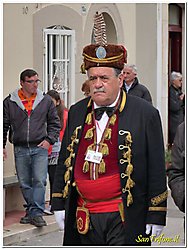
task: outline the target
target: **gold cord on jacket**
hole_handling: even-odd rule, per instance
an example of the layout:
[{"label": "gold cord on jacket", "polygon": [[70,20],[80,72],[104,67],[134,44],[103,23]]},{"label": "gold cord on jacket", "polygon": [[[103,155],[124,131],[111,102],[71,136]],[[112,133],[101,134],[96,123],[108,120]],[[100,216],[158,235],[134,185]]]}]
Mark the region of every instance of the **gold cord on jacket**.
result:
[{"label": "gold cord on jacket", "polygon": [[168,190],[167,190],[161,194],[157,196],[152,198],[151,200],[151,204],[154,206],[157,206],[158,205],[167,199],[168,195]]},{"label": "gold cord on jacket", "polygon": [[[101,152],[103,156],[103,157],[109,155],[109,150],[108,145],[103,141],[108,140],[110,140],[112,136],[112,129],[108,126],[111,126],[115,124],[116,118],[116,114],[113,114],[110,118],[105,129],[101,140],[99,144],[98,143],[99,148],[99,152]],[[96,142],[96,129],[94,125],[92,128],[88,129],[85,135],[84,139],[89,140],[94,140],[94,142],[88,146],[86,150],[85,155],[87,154],[88,150],[93,150],[95,152],[97,143]],[[98,177],[98,174],[104,174],[106,171],[106,167],[104,159],[102,158],[101,162],[98,164],[96,164],[96,170],[95,168],[96,178]],[[90,172],[90,177],[92,180],[92,171],[93,163],[88,161],[85,161],[82,169],[84,174]],[[92,109],[91,113],[88,113],[86,119],[85,123],[88,125],[91,125],[92,121],[92,117],[94,120],[94,113]]]},{"label": "gold cord on jacket", "polygon": [[119,131],[119,135],[124,136],[125,134],[125,144],[123,144],[119,145],[119,150],[124,150],[122,153],[123,158],[120,159],[120,164],[128,163],[125,169],[125,173],[121,173],[121,178],[127,178],[127,180],[125,186],[122,190],[123,194],[127,192],[127,207],[129,207],[133,202],[133,197],[131,193],[131,188],[133,188],[135,184],[135,182],[131,179],[131,175],[133,171],[133,166],[131,162],[132,153],[131,149],[132,139],[131,133],[129,131],[121,130]]},{"label": "gold cord on jacket", "polygon": [[75,156],[74,149],[74,144],[78,144],[79,140],[78,137],[78,133],[80,129],[81,131],[82,126],[78,126],[74,131],[71,137],[71,142],[67,147],[67,149],[70,153],[66,160],[64,164],[66,165],[67,169],[64,176],[64,180],[66,184],[63,191],[63,198],[67,198],[69,190],[71,176],[72,168],[73,170],[72,164],[72,160]]}]

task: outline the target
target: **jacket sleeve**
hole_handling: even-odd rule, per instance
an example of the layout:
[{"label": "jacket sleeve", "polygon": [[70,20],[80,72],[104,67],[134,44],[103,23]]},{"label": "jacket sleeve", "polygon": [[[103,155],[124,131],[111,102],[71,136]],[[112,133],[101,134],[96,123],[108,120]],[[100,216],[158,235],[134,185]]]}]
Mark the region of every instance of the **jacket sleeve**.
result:
[{"label": "jacket sleeve", "polygon": [[147,224],[167,225],[166,224],[167,198],[168,194],[166,180],[165,161],[164,150],[164,146],[161,122],[159,114],[157,109],[150,118],[147,123],[147,141],[148,147],[147,145],[148,168],[148,204],[147,221],[146,219]]},{"label": "jacket sleeve", "polygon": [[168,183],[171,190],[171,194],[174,201],[178,208],[183,212],[185,212],[185,132],[184,128],[186,123],[182,123],[179,127],[178,125],[177,131],[172,148],[172,163],[170,167],[169,167],[167,171],[168,179]]},{"label": "jacket sleeve", "polygon": [[144,93],[144,94],[143,98],[152,104],[152,98],[150,92],[146,89]]},{"label": "jacket sleeve", "polygon": [[50,98],[51,103],[48,110],[47,119],[47,137],[44,139],[47,140],[50,144],[54,144],[58,139],[60,132],[60,124],[59,117],[58,117],[55,105],[54,105],[52,100]]},{"label": "jacket sleeve", "polygon": [[61,145],[61,149],[59,153],[59,157],[57,167],[56,165],[56,170],[54,178],[55,180],[53,185],[52,196],[52,210],[56,211],[60,210],[64,210],[64,207],[66,198],[63,197],[63,194],[66,183],[64,177],[67,168],[65,164],[66,159],[69,157],[70,151],[68,151],[67,147],[68,147],[70,139],[69,138],[69,128],[70,130],[69,123],[69,115],[71,112],[71,108],[68,114],[68,112],[67,111],[68,117],[66,117],[67,120],[65,129]]},{"label": "jacket sleeve", "polygon": [[61,145],[61,149],[59,153],[58,165],[56,166],[56,170],[54,178],[55,180],[53,185],[52,202],[52,210],[56,211],[60,210],[64,210],[65,200],[65,199],[63,196],[63,191],[65,186],[65,182],[64,177],[66,171],[66,167],[64,163],[66,159],[68,156],[67,145],[68,147],[68,125],[67,125]]},{"label": "jacket sleeve", "polygon": [[5,148],[7,140],[7,134],[10,128],[10,124],[9,111],[8,98],[6,98],[3,102],[3,148]]}]

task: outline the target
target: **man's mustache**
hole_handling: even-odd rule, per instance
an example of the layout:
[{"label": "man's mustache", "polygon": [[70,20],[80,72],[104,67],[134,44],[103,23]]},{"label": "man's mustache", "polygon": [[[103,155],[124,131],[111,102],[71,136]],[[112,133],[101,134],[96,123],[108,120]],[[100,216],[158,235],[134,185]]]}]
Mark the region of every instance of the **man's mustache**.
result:
[{"label": "man's mustache", "polygon": [[105,92],[105,91],[104,87],[100,87],[102,88],[94,89],[93,93],[94,91],[94,93],[101,92]]}]

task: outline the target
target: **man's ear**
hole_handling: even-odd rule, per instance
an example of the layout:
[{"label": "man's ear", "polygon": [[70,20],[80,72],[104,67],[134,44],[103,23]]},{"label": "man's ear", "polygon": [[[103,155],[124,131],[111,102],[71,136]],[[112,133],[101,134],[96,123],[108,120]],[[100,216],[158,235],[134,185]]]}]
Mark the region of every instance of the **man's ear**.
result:
[{"label": "man's ear", "polygon": [[122,73],[120,73],[118,77],[119,81],[120,88],[121,88],[123,84],[123,80],[124,78]]},{"label": "man's ear", "polygon": [[20,85],[23,86],[23,81],[20,81]]}]

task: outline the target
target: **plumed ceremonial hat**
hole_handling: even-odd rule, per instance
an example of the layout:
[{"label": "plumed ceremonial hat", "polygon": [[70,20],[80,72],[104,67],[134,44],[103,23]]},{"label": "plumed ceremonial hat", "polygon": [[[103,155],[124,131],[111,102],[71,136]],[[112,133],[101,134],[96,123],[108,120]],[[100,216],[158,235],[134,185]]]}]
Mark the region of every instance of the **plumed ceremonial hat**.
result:
[{"label": "plumed ceremonial hat", "polygon": [[81,72],[85,74],[85,70],[87,70],[92,67],[110,67],[117,68],[122,70],[124,66],[124,63],[128,62],[127,61],[127,52],[124,46],[122,45],[111,44],[107,44],[106,33],[106,26],[104,20],[103,15],[97,12],[94,17],[94,32],[95,44],[91,44],[84,47],[82,55],[83,55],[83,63],[81,66]]}]

